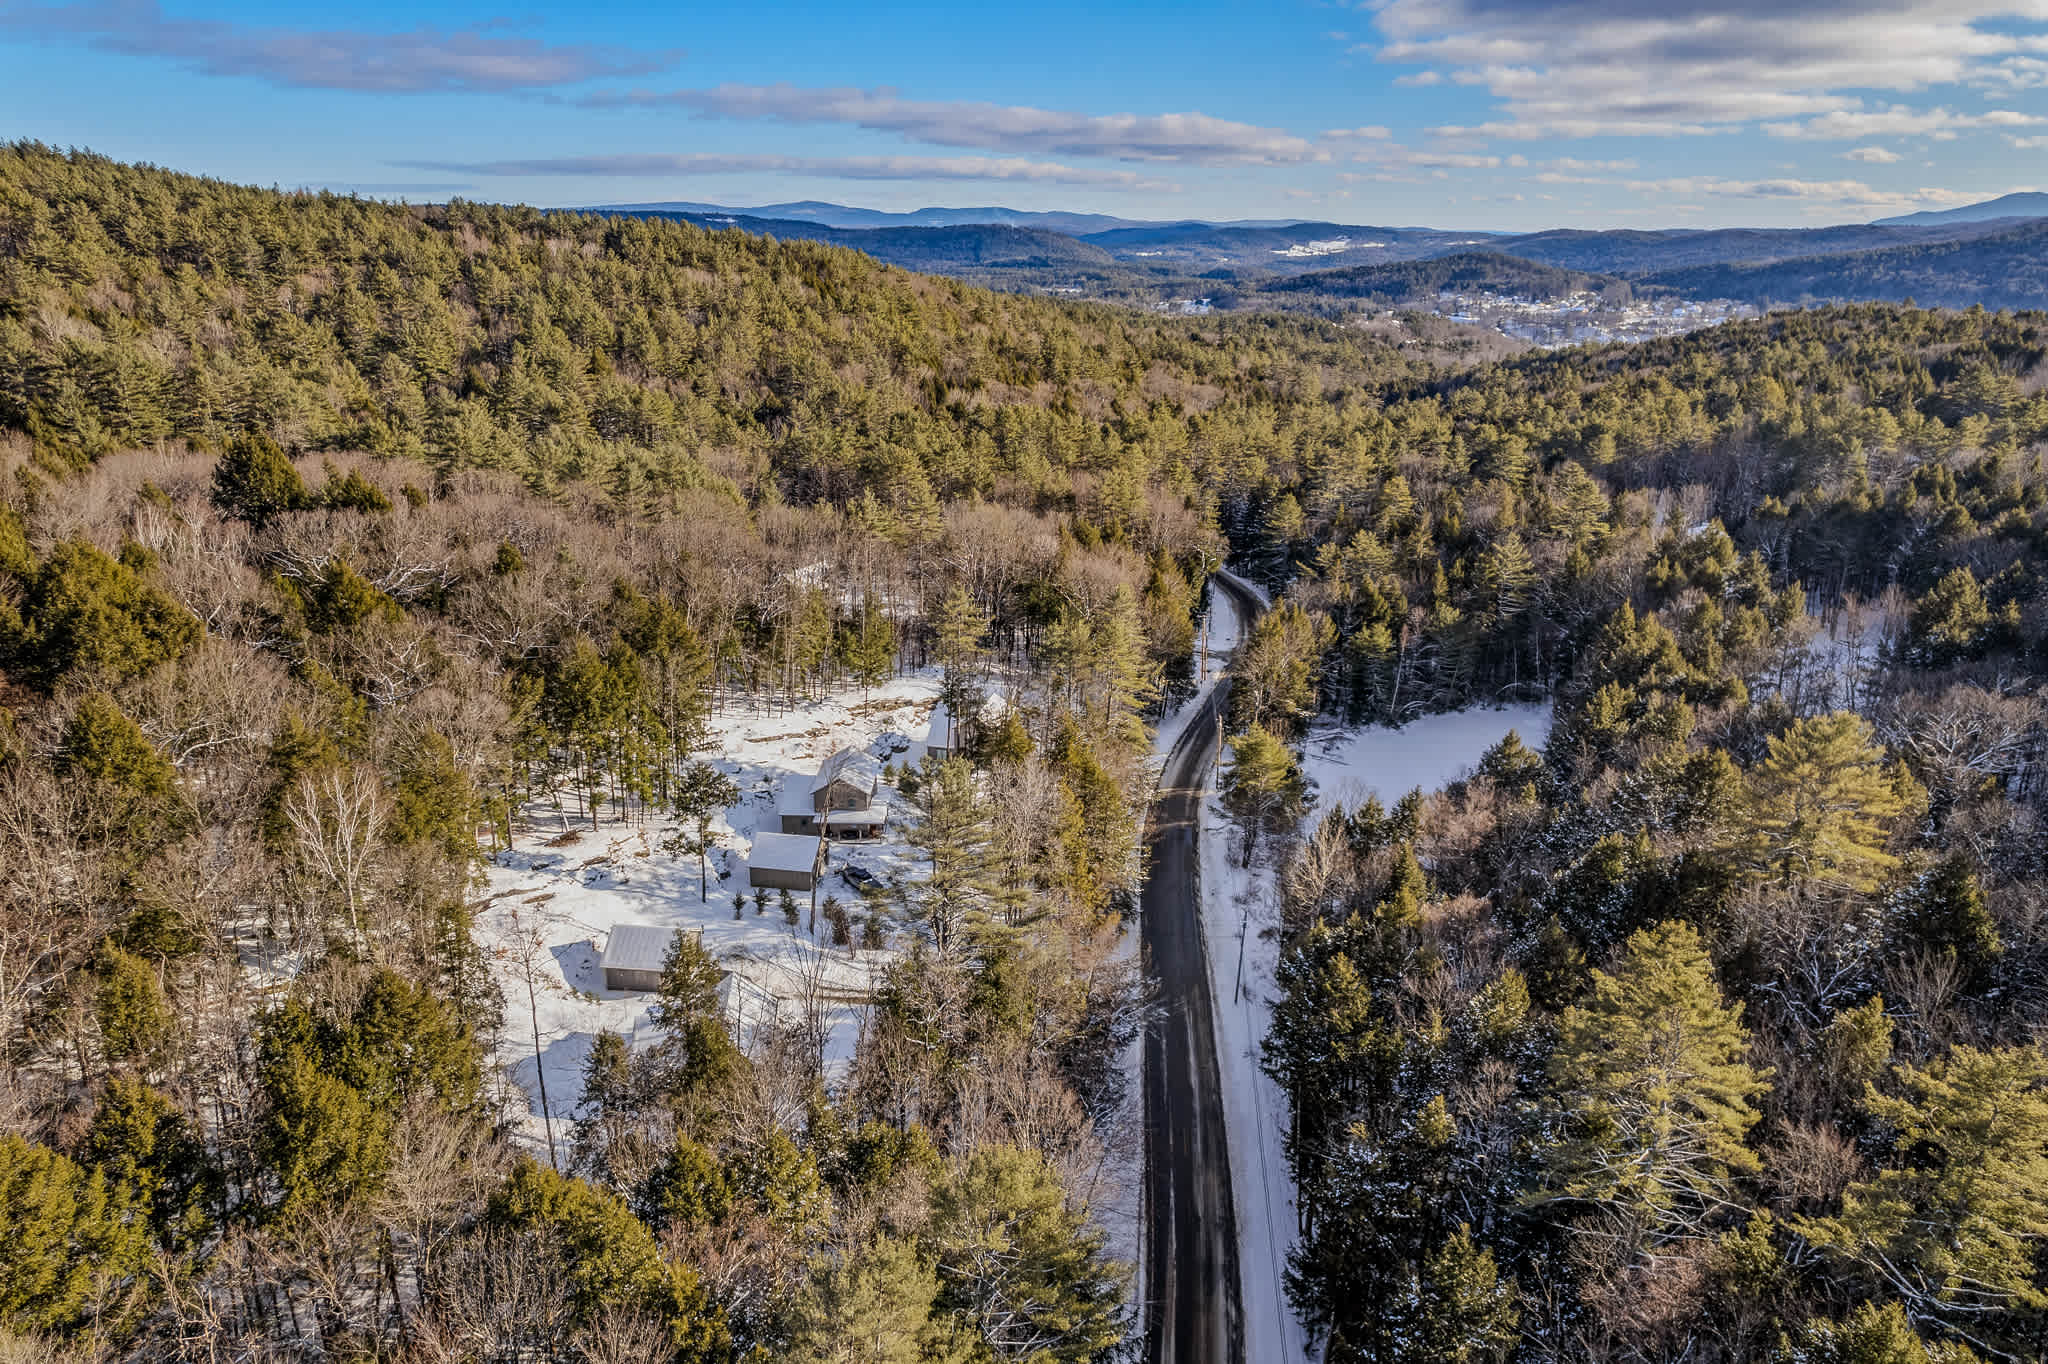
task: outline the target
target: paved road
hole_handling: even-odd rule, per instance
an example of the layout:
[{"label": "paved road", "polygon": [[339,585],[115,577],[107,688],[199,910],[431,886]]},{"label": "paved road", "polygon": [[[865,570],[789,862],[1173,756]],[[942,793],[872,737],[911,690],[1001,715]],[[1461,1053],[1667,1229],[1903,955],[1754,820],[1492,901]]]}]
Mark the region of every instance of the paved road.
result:
[{"label": "paved road", "polygon": [[[1147,1364],[1243,1364],[1245,1351],[1234,1211],[1213,1007],[1198,901],[1198,815],[1218,741],[1217,720],[1227,696],[1227,680],[1216,687],[1167,757],[1147,831],[1149,870],[1141,901],[1141,940],[1160,989],[1159,1009],[1145,1037],[1143,1085],[1147,1139],[1145,1186],[1147,1287]],[[1235,599],[1241,621],[1248,623],[1260,608],[1258,601],[1218,576],[1214,581]]]}]

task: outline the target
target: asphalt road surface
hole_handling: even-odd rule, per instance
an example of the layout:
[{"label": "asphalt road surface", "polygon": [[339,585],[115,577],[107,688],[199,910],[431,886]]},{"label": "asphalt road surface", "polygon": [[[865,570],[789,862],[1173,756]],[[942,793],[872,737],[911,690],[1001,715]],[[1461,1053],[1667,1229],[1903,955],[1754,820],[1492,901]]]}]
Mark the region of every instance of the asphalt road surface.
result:
[{"label": "asphalt road surface", "polygon": [[[1145,1183],[1147,1288],[1146,1357],[1148,1364],[1244,1364],[1245,1350],[1234,1210],[1212,1000],[1198,901],[1198,815],[1218,743],[1218,719],[1227,696],[1227,680],[1218,684],[1167,756],[1147,830],[1149,871],[1141,898],[1141,940],[1159,989],[1159,1007],[1145,1037],[1143,1084],[1147,1140]],[[1217,576],[1217,587],[1231,594],[1246,625],[1261,608],[1255,598]]]}]

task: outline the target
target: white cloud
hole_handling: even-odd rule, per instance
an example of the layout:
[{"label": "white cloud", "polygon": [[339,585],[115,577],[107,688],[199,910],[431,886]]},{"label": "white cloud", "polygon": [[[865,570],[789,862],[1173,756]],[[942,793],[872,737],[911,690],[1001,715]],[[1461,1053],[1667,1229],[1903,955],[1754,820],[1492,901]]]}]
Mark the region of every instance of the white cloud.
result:
[{"label": "white cloud", "polygon": [[584,105],[676,108],[700,117],[766,121],[793,125],[840,124],[895,134],[915,142],[1026,155],[1049,155],[1198,164],[1295,164],[1320,158],[1312,142],[1291,133],[1191,112],[1145,115],[1125,113],[1098,115],[978,102],[908,100],[894,90],[729,84],[707,89],[613,92],[587,96]]},{"label": "white cloud", "polygon": [[613,177],[646,178],[765,173],[859,180],[1035,182],[1176,193],[1180,187],[1128,171],[1072,167],[1062,164],[1008,158],[895,156],[823,158],[779,155],[690,153],[686,154],[609,154],[474,162],[393,161],[393,167],[499,177]]},{"label": "white cloud", "polygon": [[1501,103],[1500,116],[1472,126],[1436,130],[1445,135],[1500,138],[1699,135],[1768,120],[1794,124],[1861,110],[1868,91],[1907,92],[1968,80],[2042,48],[2028,26],[2048,22],[2048,0],[1818,0],[1790,6],[1779,0],[1387,0],[1374,11],[1382,60],[1443,72],[1450,79],[1482,87]]},{"label": "white cloud", "polygon": [[1895,164],[1903,159],[1899,154],[1885,147],[1874,145],[1868,145],[1854,148],[1841,154],[1844,159],[1871,164]]},{"label": "white cloud", "polygon": [[1903,191],[1881,190],[1857,180],[1816,181],[1791,178],[1751,180],[1710,177],[1674,177],[1661,179],[1628,181],[1628,189],[1643,193],[1775,201],[1804,201],[1821,211],[1840,209],[1889,210],[1893,211],[1952,206],[1977,200],[1981,195],[1942,188],[1923,188]]},{"label": "white cloud", "polygon": [[446,31],[425,26],[406,31],[302,30],[170,17],[155,0],[87,0],[77,4],[0,6],[0,32],[51,40],[78,40],[93,48],[126,55],[164,57],[208,75],[257,78],[275,85],[388,93],[523,91],[570,85],[598,78],[640,75],[669,68],[680,58],[680,51],[640,51],[589,45],[559,45],[497,34],[495,24]]},{"label": "white cloud", "polygon": [[1765,123],[1762,129],[1774,137],[1805,140],[1848,140],[1884,136],[1924,136],[1942,140],[1952,139],[1958,132],[2028,126],[2048,122],[2048,119],[2009,110],[1994,110],[1979,114],[1960,114],[1945,107],[1915,109],[1901,104],[1869,109],[1840,110],[1795,123]]}]

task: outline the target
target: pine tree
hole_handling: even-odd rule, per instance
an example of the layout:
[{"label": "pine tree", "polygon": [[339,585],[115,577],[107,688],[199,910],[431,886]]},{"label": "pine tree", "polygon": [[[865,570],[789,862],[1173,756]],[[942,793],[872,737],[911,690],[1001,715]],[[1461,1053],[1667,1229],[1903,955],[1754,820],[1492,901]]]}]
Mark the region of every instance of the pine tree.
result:
[{"label": "pine tree", "polygon": [[232,438],[213,471],[212,500],[224,515],[248,522],[260,531],[282,514],[303,508],[311,501],[302,478],[276,442],[261,432],[246,432]]},{"label": "pine tree", "polygon": [[1250,867],[1262,837],[1282,835],[1296,828],[1306,813],[1310,801],[1306,779],[1293,754],[1279,738],[1263,727],[1256,726],[1230,739],[1232,757],[1223,782],[1223,805],[1239,823],[1243,865]]},{"label": "pine tree", "polygon": [[115,1296],[121,1284],[143,1272],[148,1241],[123,1192],[110,1184],[103,1171],[83,1169],[59,1153],[12,1134],[0,1135],[0,1324],[19,1330],[63,1330],[79,1324],[84,1313],[97,1302]]},{"label": "pine tree", "polygon": [[1851,711],[1796,721],[1784,734],[1769,739],[1767,756],[1749,774],[1749,802],[1758,863],[1792,882],[1820,881],[1867,891],[1898,863],[1885,849],[1886,823],[1907,809],[1897,776],[1885,767],[1883,751],[1874,744],[1868,724]]},{"label": "pine tree", "polygon": [[943,1349],[942,1327],[932,1321],[932,1307],[939,1290],[937,1275],[911,1242],[881,1234],[848,1254],[823,1256],[812,1262],[789,1307],[788,1340],[783,1357],[793,1364],[942,1364],[951,1352]]},{"label": "pine tree", "polygon": [[133,1075],[110,1076],[83,1146],[83,1157],[105,1174],[112,1188],[125,1190],[167,1248],[178,1249],[204,1236],[211,1223],[209,1208],[218,1204],[221,1195],[220,1178],[202,1142],[170,1099]]},{"label": "pine tree", "polygon": [[1923,951],[1952,955],[1970,978],[1976,979],[2003,954],[2003,944],[1969,854],[1952,851],[1921,876],[1900,898],[1890,930],[1894,953]]},{"label": "pine tree", "polygon": [[977,936],[997,935],[1013,921],[1021,904],[1014,890],[1001,882],[988,809],[976,788],[973,768],[963,759],[934,760],[928,756],[921,768],[915,801],[916,817],[906,834],[910,844],[924,853],[929,867],[926,877],[905,879],[898,889],[907,917],[926,926],[934,944],[943,951],[953,947],[961,933]]},{"label": "pine tree", "polygon": [[1083,1363],[1115,1347],[1124,1336],[1121,1303],[1127,1271],[1103,1255],[1104,1234],[1090,1227],[1086,1213],[1068,1206],[1059,1178],[1044,1154],[997,1144],[979,1149],[935,1191],[925,1239],[938,1264],[940,1309],[960,1313],[997,1359]]},{"label": "pine tree", "polygon": [[1757,1170],[1760,1162],[1744,1141],[1759,1117],[1753,1101],[1768,1089],[1767,1076],[1749,1065],[1740,1007],[1724,1004],[1705,950],[1694,928],[1674,921],[1632,935],[1614,973],[1594,971],[1589,999],[1561,1015],[1550,1074],[1562,1120],[1555,1141],[1543,1154],[1548,1184],[1534,1199],[1588,1205],[1623,1239],[1656,1239],[1695,1231],[1733,1201],[1732,1176]]},{"label": "pine tree", "polygon": [[109,943],[102,947],[97,968],[98,981],[94,994],[94,1010],[104,1048],[111,1059],[134,1062],[163,1050],[170,1040],[174,1024],[155,971],[145,961]]},{"label": "pine tree", "polygon": [[856,625],[847,635],[841,661],[862,685],[864,700],[871,689],[887,679],[895,663],[896,643],[894,626],[871,597],[865,599]]},{"label": "pine tree", "polygon": [[1773,1357],[1773,1364],[1978,1364],[1979,1357],[1966,1346],[1953,1342],[1926,1342],[1920,1337],[1900,1302],[1866,1303],[1857,1306],[1841,1321],[1822,1320],[1809,1323],[1799,1332],[1796,1342],[1785,1342]]},{"label": "pine tree", "polygon": [[696,935],[677,930],[673,936],[664,964],[660,986],[650,1012],[651,1019],[660,1028],[675,1034],[691,1021],[712,1016],[718,1010],[718,989],[726,973]]},{"label": "pine tree", "polygon": [[84,697],[64,731],[57,767],[66,776],[91,782],[105,794],[110,832],[129,840],[146,840],[174,827],[178,792],[175,768],[106,692],[93,692]]},{"label": "pine tree", "polygon": [[1514,1280],[1502,1280],[1491,1251],[1474,1243],[1469,1228],[1463,1225],[1426,1259],[1419,1286],[1420,1308],[1414,1352],[1407,1356],[1420,1364],[1481,1364],[1506,1358],[1517,1342],[1520,1313]]},{"label": "pine tree", "polygon": [[707,762],[691,763],[676,776],[672,793],[672,807],[684,824],[681,838],[671,841],[676,850],[696,855],[700,863],[700,901],[708,901],[708,852],[717,844],[711,833],[711,824],[718,814],[738,802],[741,793],[735,780]]},{"label": "pine tree", "polygon": [[1983,1050],[1961,1046],[1927,1067],[1900,1066],[1896,1074],[1899,1098],[1869,1087],[1866,1102],[1872,1118],[1891,1132],[1898,1163],[1847,1189],[1837,1216],[1793,1219],[1789,1224],[1798,1235],[1854,1265],[1867,1279],[1900,1296],[1916,1319],[1969,1322],[1972,1332],[1996,1330],[1994,1313],[2048,1307],[2048,1297],[2033,1269],[2048,1239],[2048,1058],[2032,1046]]},{"label": "pine tree", "polygon": [[498,1227],[532,1236],[558,1257],[578,1318],[591,1322],[610,1312],[637,1310],[656,1314],[670,1326],[679,1364],[707,1363],[727,1357],[731,1342],[722,1311],[710,1301],[692,1269],[664,1261],[652,1235],[622,1200],[579,1179],[560,1175],[523,1156],[508,1179],[489,1199],[487,1217]]}]

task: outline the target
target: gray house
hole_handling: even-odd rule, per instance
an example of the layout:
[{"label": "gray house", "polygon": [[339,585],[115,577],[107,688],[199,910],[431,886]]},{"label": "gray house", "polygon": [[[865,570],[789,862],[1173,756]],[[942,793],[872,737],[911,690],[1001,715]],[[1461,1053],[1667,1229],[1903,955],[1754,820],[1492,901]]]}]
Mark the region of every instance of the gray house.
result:
[{"label": "gray house", "polygon": [[807,891],[813,890],[821,877],[824,863],[824,840],[816,835],[764,832],[756,835],[748,861],[749,886]]},{"label": "gray house", "polygon": [[604,989],[616,991],[653,991],[659,989],[669,950],[678,930],[668,927],[637,924],[619,924],[612,929],[600,958]]},{"label": "gray house", "polygon": [[836,839],[869,839],[879,836],[887,820],[887,807],[880,794],[881,764],[875,757],[850,749],[841,749],[830,756],[809,783],[795,782],[785,785],[778,813],[782,833],[793,835],[822,835]]}]

